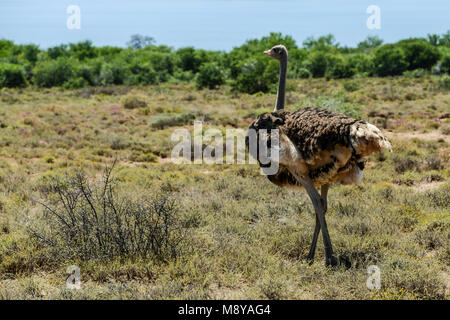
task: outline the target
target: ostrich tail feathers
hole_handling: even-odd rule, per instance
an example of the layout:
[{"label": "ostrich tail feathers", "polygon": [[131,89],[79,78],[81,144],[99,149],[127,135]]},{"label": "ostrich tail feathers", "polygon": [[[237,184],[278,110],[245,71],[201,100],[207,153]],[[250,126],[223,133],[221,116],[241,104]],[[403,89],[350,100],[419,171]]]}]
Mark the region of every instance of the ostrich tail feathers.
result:
[{"label": "ostrich tail feathers", "polygon": [[358,123],[351,126],[350,135],[351,143],[357,154],[362,157],[366,157],[375,152],[379,152],[383,149],[387,149],[390,152],[392,152],[392,147],[390,143],[384,136],[380,130],[375,126],[369,123],[363,123],[365,124]]}]

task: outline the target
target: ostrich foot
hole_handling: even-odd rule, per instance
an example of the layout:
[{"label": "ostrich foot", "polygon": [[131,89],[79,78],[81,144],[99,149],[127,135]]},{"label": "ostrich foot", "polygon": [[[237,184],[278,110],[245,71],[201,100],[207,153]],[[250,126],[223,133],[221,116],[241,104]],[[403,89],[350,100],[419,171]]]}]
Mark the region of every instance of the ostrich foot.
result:
[{"label": "ostrich foot", "polygon": [[336,259],[334,255],[330,255],[332,256],[326,258],[326,264],[325,262],[326,267],[330,267],[328,266],[334,267],[339,265],[339,263],[337,259]]},{"label": "ostrich foot", "polygon": [[306,262],[310,265],[312,265],[314,261],[314,257],[310,255],[309,255],[305,257]]}]

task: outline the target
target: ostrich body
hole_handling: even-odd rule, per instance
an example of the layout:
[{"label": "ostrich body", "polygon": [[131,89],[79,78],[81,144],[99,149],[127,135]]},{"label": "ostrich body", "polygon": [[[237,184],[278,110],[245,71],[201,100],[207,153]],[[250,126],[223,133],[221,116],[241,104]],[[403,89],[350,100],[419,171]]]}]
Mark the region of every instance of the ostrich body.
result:
[{"label": "ostrich body", "polygon": [[[346,184],[358,183],[362,178],[362,173],[365,159],[371,154],[385,148],[391,151],[391,145],[377,127],[364,121],[356,120],[341,114],[331,111],[313,108],[307,108],[291,112],[284,110],[288,52],[284,46],[278,45],[264,53],[280,61],[280,74],[276,104],[274,112],[261,114],[248,128],[255,130],[259,140],[263,133],[270,146],[270,131],[276,128],[279,132],[279,168],[276,174],[268,175],[268,179],[273,183],[281,187],[296,188],[304,188],[308,194],[313,204],[316,216],[316,224],[312,242],[307,259],[313,261],[319,232],[322,231],[326,260],[326,265],[336,265],[337,261],[333,254],[332,244],[329,236],[325,218],[327,207],[327,195],[330,184],[335,182]],[[254,158],[258,159],[258,154],[251,154]],[[321,194],[316,190],[321,186]]]}]

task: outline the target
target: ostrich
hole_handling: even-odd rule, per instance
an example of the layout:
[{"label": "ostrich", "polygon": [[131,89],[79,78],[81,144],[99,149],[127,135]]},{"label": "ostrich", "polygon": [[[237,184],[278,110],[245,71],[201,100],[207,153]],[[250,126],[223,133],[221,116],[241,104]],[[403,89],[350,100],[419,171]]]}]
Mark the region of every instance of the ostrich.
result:
[{"label": "ostrich", "polygon": [[[251,128],[259,140],[264,134],[270,146],[270,130],[277,129],[279,133],[279,160],[277,173],[268,176],[269,180],[277,186],[291,188],[304,188],[311,200],[315,211],[316,221],[314,233],[307,260],[313,262],[319,233],[322,230],[326,261],[326,266],[339,264],[333,253],[332,245],[325,218],[325,214],[327,210],[327,195],[330,184],[335,183],[352,184],[361,181],[365,159],[371,154],[386,149],[392,151],[391,145],[377,127],[364,121],[356,120],[336,112],[310,107],[292,112],[284,111],[288,53],[286,48],[282,45],[277,45],[263,53],[273,58],[279,60],[280,68],[277,98],[275,108],[272,113],[263,113],[250,124],[248,134]],[[251,155],[263,166],[256,152],[249,148],[249,139],[246,138],[247,146]],[[320,187],[321,194],[316,190]]]}]

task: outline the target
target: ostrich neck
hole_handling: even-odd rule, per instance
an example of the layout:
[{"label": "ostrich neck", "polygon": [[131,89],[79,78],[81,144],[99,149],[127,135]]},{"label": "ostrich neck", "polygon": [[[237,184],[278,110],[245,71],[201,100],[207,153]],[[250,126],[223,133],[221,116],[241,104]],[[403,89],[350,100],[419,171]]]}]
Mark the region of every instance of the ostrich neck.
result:
[{"label": "ostrich neck", "polygon": [[280,61],[280,68],[279,81],[277,95],[277,99],[275,109],[274,111],[280,110],[284,109],[285,101],[286,78],[287,76],[287,56],[284,56]]}]

